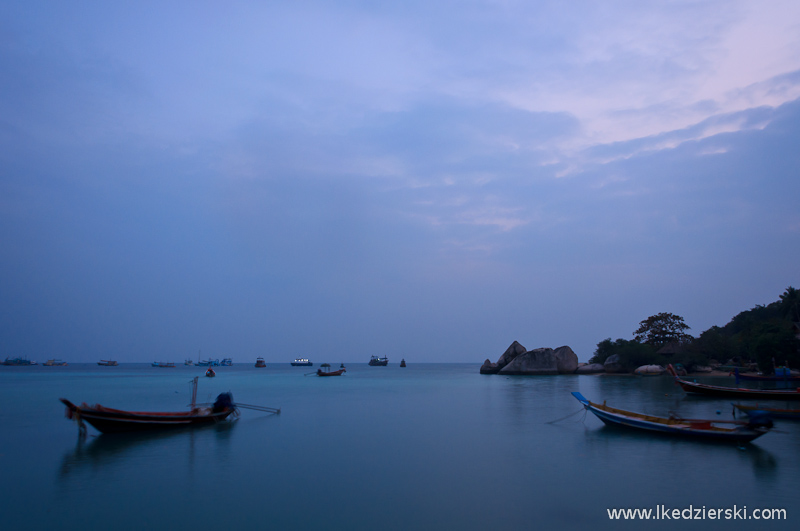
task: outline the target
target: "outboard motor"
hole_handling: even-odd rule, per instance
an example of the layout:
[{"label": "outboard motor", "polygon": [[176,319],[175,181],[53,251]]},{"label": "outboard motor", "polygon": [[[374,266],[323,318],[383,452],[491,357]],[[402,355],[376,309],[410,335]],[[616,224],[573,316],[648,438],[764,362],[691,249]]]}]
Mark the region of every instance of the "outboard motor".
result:
[{"label": "outboard motor", "polygon": [[747,425],[749,428],[753,429],[770,430],[773,426],[773,422],[768,412],[762,411],[754,411],[749,414],[749,421]]},{"label": "outboard motor", "polygon": [[218,395],[212,409],[212,413],[218,413],[227,409],[231,409],[235,408],[232,395],[229,391]]}]

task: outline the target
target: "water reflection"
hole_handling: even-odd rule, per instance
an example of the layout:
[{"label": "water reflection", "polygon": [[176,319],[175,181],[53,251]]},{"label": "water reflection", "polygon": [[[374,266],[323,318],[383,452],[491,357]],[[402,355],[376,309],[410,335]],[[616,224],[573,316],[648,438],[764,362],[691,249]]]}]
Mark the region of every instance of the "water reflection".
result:
[{"label": "water reflection", "polygon": [[232,421],[205,426],[174,430],[121,434],[102,434],[85,438],[79,436],[75,448],[64,455],[59,472],[59,479],[65,479],[74,473],[99,471],[121,463],[146,462],[151,465],[165,459],[173,460],[176,454],[185,454],[190,470],[198,459],[197,446],[211,442],[214,454],[224,458],[230,446],[231,440],[237,421]]},{"label": "water reflection", "polygon": [[612,426],[603,425],[599,428],[586,427],[585,434],[587,449],[590,453],[599,453],[609,457],[621,450],[628,454],[631,461],[639,460],[646,461],[649,455],[667,454],[673,456],[676,466],[693,466],[712,456],[716,462],[722,455],[735,460],[739,463],[752,466],[756,478],[763,480],[774,480],[779,470],[777,456],[755,443],[746,443],[742,445],[689,438],[663,436]]}]

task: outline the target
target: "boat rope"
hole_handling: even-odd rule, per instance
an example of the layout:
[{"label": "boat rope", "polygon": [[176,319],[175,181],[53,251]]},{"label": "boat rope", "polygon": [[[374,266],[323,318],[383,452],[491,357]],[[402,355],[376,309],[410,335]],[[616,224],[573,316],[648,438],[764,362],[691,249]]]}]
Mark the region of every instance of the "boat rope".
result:
[{"label": "boat rope", "polygon": [[263,406],[251,405],[249,404],[235,403],[235,407],[240,408],[249,409],[257,411],[266,412],[280,415],[281,409],[279,408],[274,408]]},{"label": "boat rope", "polygon": [[564,417],[554,420],[545,423],[548,424],[553,424],[561,421],[576,415],[577,414],[583,411],[583,412],[587,411],[582,406],[580,409]]}]

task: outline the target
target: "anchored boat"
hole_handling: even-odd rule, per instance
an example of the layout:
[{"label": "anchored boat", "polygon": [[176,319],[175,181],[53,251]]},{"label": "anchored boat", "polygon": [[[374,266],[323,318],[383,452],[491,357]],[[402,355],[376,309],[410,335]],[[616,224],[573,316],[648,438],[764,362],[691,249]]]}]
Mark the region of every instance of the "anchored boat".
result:
[{"label": "anchored boat", "polygon": [[676,384],[680,385],[687,393],[716,397],[787,400],[800,400],[800,388],[789,390],[778,390],[735,388],[720,386],[716,386],[688,381],[680,378],[676,373],[672,365],[668,365],[667,370],[674,377]]},{"label": "anchored boat", "polygon": [[[738,421],[728,421],[697,419],[686,419],[674,416],[667,418],[627,411],[592,402],[587,399],[579,392],[572,392],[573,396],[582,404],[586,410],[591,412],[607,425],[611,426],[628,428],[661,434],[720,441],[748,442],[768,432],[772,427],[772,421],[765,415],[751,417],[750,422]],[[719,426],[719,424],[734,424],[733,428]]]}]

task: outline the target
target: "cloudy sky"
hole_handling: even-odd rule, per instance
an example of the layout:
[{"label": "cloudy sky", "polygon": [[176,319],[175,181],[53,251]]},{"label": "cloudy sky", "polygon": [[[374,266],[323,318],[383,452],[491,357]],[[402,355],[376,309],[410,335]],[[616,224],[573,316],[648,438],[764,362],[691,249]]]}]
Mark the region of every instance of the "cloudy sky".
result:
[{"label": "cloudy sky", "polygon": [[729,321],[738,312],[776,300],[787,286],[800,287],[800,7],[796,0],[738,1],[406,1],[393,4],[353,1],[234,2],[38,2],[3,0],[0,14],[0,355],[73,360],[178,361],[199,356],[284,362],[302,355],[317,361],[366,361],[373,353],[414,362],[493,362],[514,339],[529,348],[570,345],[584,362],[604,338],[631,338],[640,321],[660,311],[682,314],[694,334]]}]

